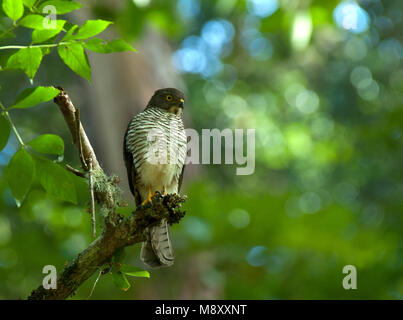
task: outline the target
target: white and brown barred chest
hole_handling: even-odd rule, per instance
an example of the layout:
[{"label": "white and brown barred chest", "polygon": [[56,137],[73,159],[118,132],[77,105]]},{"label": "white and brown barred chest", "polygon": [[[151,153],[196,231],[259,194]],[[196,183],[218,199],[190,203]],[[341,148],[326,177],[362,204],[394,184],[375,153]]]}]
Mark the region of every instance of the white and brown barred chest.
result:
[{"label": "white and brown barred chest", "polygon": [[186,135],[181,117],[158,108],[147,108],[142,112],[135,116],[130,123],[128,132],[125,143],[127,150],[133,155],[133,164],[138,174],[141,186],[138,186],[143,199],[146,195],[146,188],[150,187],[152,191],[161,191],[165,185],[168,193],[174,193],[178,192],[178,181],[185,161],[187,149],[186,145],[187,141]]}]

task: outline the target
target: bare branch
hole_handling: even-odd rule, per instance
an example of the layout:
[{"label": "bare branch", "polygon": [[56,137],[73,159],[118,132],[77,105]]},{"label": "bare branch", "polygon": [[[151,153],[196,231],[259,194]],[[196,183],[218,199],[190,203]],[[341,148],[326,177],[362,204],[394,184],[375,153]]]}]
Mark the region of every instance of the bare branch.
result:
[{"label": "bare branch", "polygon": [[74,174],[79,177],[84,178],[85,178],[85,174],[78,170],[74,168],[67,164],[66,165],[66,169]]},{"label": "bare branch", "polygon": [[86,158],[83,153],[82,141],[80,129],[81,124],[80,117],[80,111],[81,110],[77,109],[75,111],[75,124],[76,136],[77,146],[81,163],[84,170],[88,171],[90,170],[88,162],[90,158]]},{"label": "bare branch", "polygon": [[[99,174],[104,175],[102,168],[100,166],[94,151],[90,142],[79,119],[79,111],[74,106],[71,100],[65,91],[61,87],[57,87],[61,92],[54,98],[54,102],[58,105],[68,126],[73,139],[73,143],[77,148],[83,169],[87,171],[89,170],[87,163],[88,159],[92,159],[92,169],[99,172]],[[95,190],[95,197],[98,202],[104,202],[110,210],[116,206],[115,199],[116,195],[112,194],[110,187],[102,190]]]},{"label": "bare branch", "polygon": [[95,207],[94,192],[93,171],[92,158],[90,158],[88,159],[89,171],[89,181],[90,201],[91,220],[92,228],[92,234],[95,239],[96,235],[96,222]]},{"label": "bare branch", "polygon": [[[82,149],[82,154],[85,160],[92,157],[93,165],[93,169],[95,170],[100,168],[100,166],[94,151],[84,130],[81,123],[79,121],[79,112],[77,118],[77,109],[75,108],[66,92],[60,87],[56,87],[61,91],[59,95],[54,98],[54,102],[58,105],[61,111],[70,130],[71,134],[73,138],[73,142],[78,149]],[[84,170],[87,166],[86,163],[82,163]],[[80,137],[80,139],[77,138]]]}]

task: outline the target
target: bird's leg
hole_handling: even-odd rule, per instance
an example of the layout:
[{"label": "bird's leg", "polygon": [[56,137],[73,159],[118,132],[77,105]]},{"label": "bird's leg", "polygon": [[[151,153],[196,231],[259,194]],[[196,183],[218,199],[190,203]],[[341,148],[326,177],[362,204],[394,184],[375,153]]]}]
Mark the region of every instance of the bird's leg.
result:
[{"label": "bird's leg", "polygon": [[141,205],[143,206],[147,204],[147,203],[152,201],[153,194],[152,196],[151,192],[151,188],[149,186],[148,188],[148,194],[147,199],[144,200]]},{"label": "bird's leg", "polygon": [[153,197],[154,197],[161,193],[157,191],[153,194],[151,192],[151,187],[146,188],[148,189],[148,194],[147,199],[144,200],[141,205],[143,206],[147,204],[149,202],[151,202]]},{"label": "bird's leg", "polygon": [[162,194],[163,196],[167,195],[167,189],[165,185],[163,186],[163,190]]}]

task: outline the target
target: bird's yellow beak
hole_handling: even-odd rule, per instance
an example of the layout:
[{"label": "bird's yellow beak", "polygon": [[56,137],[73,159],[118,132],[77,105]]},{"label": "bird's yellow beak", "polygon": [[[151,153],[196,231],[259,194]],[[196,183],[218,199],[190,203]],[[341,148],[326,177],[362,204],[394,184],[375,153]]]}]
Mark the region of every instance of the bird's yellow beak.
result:
[{"label": "bird's yellow beak", "polygon": [[175,105],[169,108],[169,112],[180,116],[182,113],[184,105],[184,99],[179,99],[179,101],[178,105]]}]

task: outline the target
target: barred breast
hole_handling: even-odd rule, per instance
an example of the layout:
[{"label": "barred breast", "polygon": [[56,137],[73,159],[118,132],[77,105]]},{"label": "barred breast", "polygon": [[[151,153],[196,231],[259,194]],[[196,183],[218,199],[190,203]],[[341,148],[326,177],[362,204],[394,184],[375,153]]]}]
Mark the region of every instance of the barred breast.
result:
[{"label": "barred breast", "polygon": [[135,116],[130,123],[126,141],[126,148],[133,156],[133,163],[140,179],[137,184],[142,199],[147,198],[147,187],[151,188],[152,192],[158,191],[162,192],[164,185],[169,193],[178,193],[178,182],[185,161],[187,149],[186,143],[187,141],[182,120],[180,116],[168,112],[159,108],[150,107]]}]

